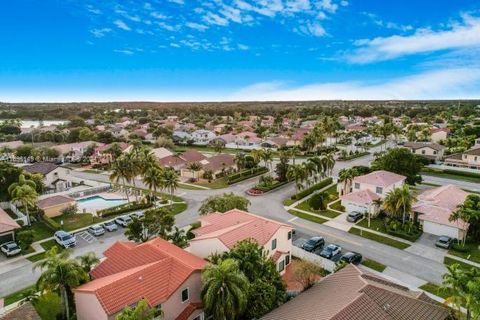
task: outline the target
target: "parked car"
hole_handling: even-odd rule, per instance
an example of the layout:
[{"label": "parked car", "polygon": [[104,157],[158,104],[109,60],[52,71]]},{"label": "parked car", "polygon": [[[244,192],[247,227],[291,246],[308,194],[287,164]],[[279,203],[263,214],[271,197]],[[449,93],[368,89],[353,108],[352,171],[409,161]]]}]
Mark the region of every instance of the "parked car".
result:
[{"label": "parked car", "polygon": [[340,254],[341,250],[341,247],[334,244],[330,244],[324,248],[320,253],[320,256],[325,257],[323,258],[331,259],[337,255]]},{"label": "parked car", "polygon": [[135,212],[129,215],[133,220],[133,218],[142,219],[144,218],[144,213],[142,212]]},{"label": "parked car", "polygon": [[93,235],[95,236],[99,236],[104,234],[105,233],[105,229],[100,225],[93,225],[88,228],[88,232]]},{"label": "parked car", "polygon": [[10,257],[20,253],[21,251],[21,249],[16,242],[12,241],[8,241],[10,242],[3,243],[0,247],[0,249],[4,255],[5,254],[8,257]]},{"label": "parked car", "polygon": [[104,229],[110,232],[112,232],[118,230],[118,225],[114,222],[116,221],[108,221],[104,223],[103,222],[102,226]]},{"label": "parked car", "polygon": [[350,222],[356,223],[358,221],[363,218],[364,214],[360,212],[354,211],[348,214],[346,218],[347,221]]},{"label": "parked car", "polygon": [[126,215],[122,216],[120,216],[115,219],[115,222],[119,225],[123,227],[126,227],[132,220],[130,216]]},{"label": "parked car", "polygon": [[306,241],[302,246],[303,249],[309,252],[313,252],[317,250],[317,249],[321,249],[325,244],[325,241],[323,237],[317,236],[318,237],[313,237]]},{"label": "parked car", "polygon": [[76,246],[76,240],[75,236],[65,231],[60,230],[60,231],[55,232],[54,237],[55,241],[60,245],[66,248],[72,247]]},{"label": "parked car", "polygon": [[438,248],[439,247],[446,249],[449,249],[453,243],[453,238],[452,238],[448,236],[440,236],[437,240],[435,244]]},{"label": "parked car", "polygon": [[347,263],[351,263],[357,265],[362,261],[362,255],[358,253],[352,252],[348,252],[341,256],[340,261],[343,261]]}]

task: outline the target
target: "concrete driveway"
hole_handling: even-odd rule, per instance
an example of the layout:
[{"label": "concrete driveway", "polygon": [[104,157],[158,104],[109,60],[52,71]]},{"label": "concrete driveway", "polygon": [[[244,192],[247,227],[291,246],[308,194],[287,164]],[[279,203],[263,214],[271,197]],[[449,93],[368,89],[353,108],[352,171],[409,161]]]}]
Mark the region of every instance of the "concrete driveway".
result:
[{"label": "concrete driveway", "polygon": [[426,233],[423,233],[421,237],[412,245],[404,250],[414,254],[419,255],[432,260],[443,263],[445,257],[448,251],[448,250],[436,247],[435,243],[438,237],[438,236]]}]

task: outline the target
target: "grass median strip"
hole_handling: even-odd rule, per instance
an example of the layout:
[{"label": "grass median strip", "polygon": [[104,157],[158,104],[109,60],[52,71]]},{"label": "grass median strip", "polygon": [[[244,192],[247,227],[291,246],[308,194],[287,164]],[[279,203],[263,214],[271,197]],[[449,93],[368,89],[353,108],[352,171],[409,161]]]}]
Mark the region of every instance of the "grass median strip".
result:
[{"label": "grass median strip", "polygon": [[15,292],[4,297],[4,305],[7,306],[14,303],[19,301],[25,298],[28,293],[33,289],[35,289],[35,285],[31,285],[33,286],[30,286]]},{"label": "grass median strip", "polygon": [[354,227],[349,230],[349,233],[357,235],[371,240],[379,242],[383,244],[397,248],[402,250],[408,248],[410,245],[390,238],[366,231],[365,231]]},{"label": "grass median strip", "polygon": [[386,266],[378,262],[372,260],[366,259],[362,261],[361,264],[367,267],[377,271],[379,272],[383,272],[386,268]]},{"label": "grass median strip", "polygon": [[453,264],[458,264],[462,270],[468,270],[472,268],[475,268],[480,270],[480,268],[477,268],[477,267],[459,260],[448,257],[445,257],[444,260],[444,264],[448,266],[452,265]]},{"label": "grass median strip", "polygon": [[289,210],[288,212],[291,214],[303,219],[311,221],[317,223],[322,224],[328,221],[328,220],[323,218],[319,216],[315,216],[297,211],[293,209]]},{"label": "grass median strip", "polygon": [[442,298],[445,299],[449,297],[450,295],[448,291],[442,290],[441,291],[441,287],[432,283],[429,282],[419,287],[421,289],[432,294]]}]

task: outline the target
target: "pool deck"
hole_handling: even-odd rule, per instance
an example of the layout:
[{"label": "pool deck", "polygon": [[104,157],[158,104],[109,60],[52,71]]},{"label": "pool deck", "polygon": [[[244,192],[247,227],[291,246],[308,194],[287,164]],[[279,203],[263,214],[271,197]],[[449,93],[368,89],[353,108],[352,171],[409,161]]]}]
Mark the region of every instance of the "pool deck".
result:
[{"label": "pool deck", "polygon": [[101,193],[93,194],[86,196],[77,198],[76,200],[88,199],[89,198],[96,197],[100,197],[106,200],[127,200],[126,196],[124,194],[117,192],[103,192]]}]

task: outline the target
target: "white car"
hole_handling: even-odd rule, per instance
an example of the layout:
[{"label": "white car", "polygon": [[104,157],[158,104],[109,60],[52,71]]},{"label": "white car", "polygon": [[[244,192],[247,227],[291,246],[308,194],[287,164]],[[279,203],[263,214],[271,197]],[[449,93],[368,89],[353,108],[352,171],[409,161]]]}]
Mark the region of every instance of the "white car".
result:
[{"label": "white car", "polygon": [[105,233],[105,229],[100,225],[93,225],[88,228],[88,232],[93,235],[96,236],[100,236],[104,234]]},{"label": "white car", "polygon": [[119,225],[123,227],[126,227],[132,220],[130,216],[126,215],[122,216],[120,216],[115,219],[115,222]]},{"label": "white car", "polygon": [[65,231],[60,230],[60,231],[55,232],[54,237],[54,238],[57,243],[65,248],[68,248],[76,246],[76,240],[75,235],[73,235]]},{"label": "white car", "polygon": [[334,244],[330,244],[324,248],[320,253],[320,256],[325,257],[323,258],[331,259],[335,257],[336,255],[340,254],[342,249],[341,247]]},{"label": "white car", "polygon": [[4,243],[0,246],[0,249],[4,255],[5,254],[8,257],[13,256],[20,253],[21,251],[21,249],[16,242],[12,241]]},{"label": "white car", "polygon": [[133,219],[134,218],[140,219],[140,220],[144,218],[144,213],[142,212],[135,212],[131,214],[130,213],[130,217]]},{"label": "white car", "polygon": [[104,229],[110,232],[112,232],[118,230],[118,225],[114,222],[116,221],[108,221],[104,223],[103,222],[102,226]]}]

